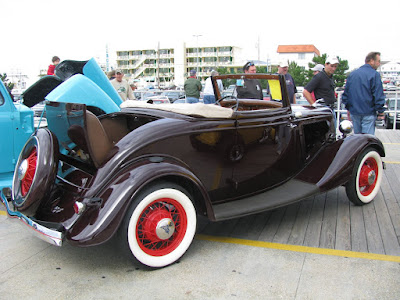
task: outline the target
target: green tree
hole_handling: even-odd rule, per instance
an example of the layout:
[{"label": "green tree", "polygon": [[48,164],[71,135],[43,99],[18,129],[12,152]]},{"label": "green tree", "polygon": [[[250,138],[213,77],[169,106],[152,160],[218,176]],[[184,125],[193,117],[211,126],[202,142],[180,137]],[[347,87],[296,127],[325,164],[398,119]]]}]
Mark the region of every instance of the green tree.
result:
[{"label": "green tree", "polygon": [[0,77],[3,82],[6,86],[8,86],[9,89],[12,90],[14,86],[14,83],[9,82],[9,78],[8,80],[7,75],[6,73],[2,73],[4,74],[0,74]]},{"label": "green tree", "polygon": [[[236,81],[232,79],[224,79],[222,81],[224,88],[228,88],[230,84],[231,85],[236,84]],[[230,74],[232,73],[227,69],[229,68],[223,67],[219,67],[221,68],[217,68],[217,72],[221,75]]]},{"label": "green tree", "polygon": [[306,83],[306,72],[304,67],[298,66],[296,62],[293,61],[289,63],[288,73],[293,77],[296,86],[304,86]]}]

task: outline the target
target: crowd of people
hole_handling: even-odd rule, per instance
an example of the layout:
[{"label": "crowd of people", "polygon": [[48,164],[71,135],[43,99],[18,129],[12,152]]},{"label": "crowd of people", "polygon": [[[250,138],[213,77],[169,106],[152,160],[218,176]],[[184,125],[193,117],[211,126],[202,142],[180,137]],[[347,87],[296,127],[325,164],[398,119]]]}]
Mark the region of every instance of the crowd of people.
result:
[{"label": "crowd of people", "polygon": [[[381,78],[377,70],[380,65],[380,52],[371,52],[366,56],[364,65],[349,74],[342,98],[343,103],[348,112],[349,119],[353,122],[354,133],[360,133],[375,134],[375,122],[377,115],[384,112],[385,98]],[[303,96],[312,106],[317,102],[329,107],[333,110],[336,101],[335,84],[333,76],[340,63],[336,56],[327,56],[324,65],[318,63],[312,68],[313,76],[309,83],[304,87]],[[212,104],[216,102],[211,77],[219,75],[217,71],[213,70],[210,77],[205,80],[204,90],[195,70],[191,70],[190,75],[184,83],[184,89],[186,97],[186,103],[198,103],[200,99],[200,94],[203,89],[203,103]],[[111,83],[123,101],[130,100],[135,100],[134,91],[136,87],[129,84],[124,78],[123,70],[117,69],[109,72],[108,77]],[[263,99],[262,87],[259,80],[245,78],[241,81],[237,81],[235,95],[240,99]],[[290,103],[296,104],[297,87],[293,78],[288,72],[289,66],[287,61],[281,61],[278,66],[278,74],[284,76],[288,95]],[[243,73],[248,74],[253,74],[257,72],[255,64],[249,60],[243,67]],[[48,75],[55,75],[55,70],[60,61],[59,56],[54,56],[47,72]],[[224,88],[221,80],[217,80],[218,89],[222,92]]]}]

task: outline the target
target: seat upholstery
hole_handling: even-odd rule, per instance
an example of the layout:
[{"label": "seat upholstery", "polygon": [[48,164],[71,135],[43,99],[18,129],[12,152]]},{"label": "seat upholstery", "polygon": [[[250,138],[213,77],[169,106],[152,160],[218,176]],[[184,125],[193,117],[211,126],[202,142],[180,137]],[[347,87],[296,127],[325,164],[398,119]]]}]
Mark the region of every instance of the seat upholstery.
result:
[{"label": "seat upholstery", "polygon": [[109,138],[105,130],[100,121],[94,114],[89,111],[86,111],[86,134],[88,150],[94,164],[97,168],[103,163],[107,155],[113,146],[113,142]]}]

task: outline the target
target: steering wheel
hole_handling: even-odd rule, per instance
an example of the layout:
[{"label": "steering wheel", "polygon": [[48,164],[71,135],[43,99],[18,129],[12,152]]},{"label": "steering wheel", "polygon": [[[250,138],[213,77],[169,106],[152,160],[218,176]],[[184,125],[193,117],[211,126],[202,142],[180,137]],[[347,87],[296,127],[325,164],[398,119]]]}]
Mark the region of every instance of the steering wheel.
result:
[{"label": "steering wheel", "polygon": [[236,100],[236,104],[232,105],[231,108],[235,111],[237,111],[239,107],[239,100],[236,96],[232,95],[227,95],[225,96],[220,99],[216,101],[215,105],[218,105],[222,107],[226,107],[220,103],[224,101],[227,99],[231,99]]}]

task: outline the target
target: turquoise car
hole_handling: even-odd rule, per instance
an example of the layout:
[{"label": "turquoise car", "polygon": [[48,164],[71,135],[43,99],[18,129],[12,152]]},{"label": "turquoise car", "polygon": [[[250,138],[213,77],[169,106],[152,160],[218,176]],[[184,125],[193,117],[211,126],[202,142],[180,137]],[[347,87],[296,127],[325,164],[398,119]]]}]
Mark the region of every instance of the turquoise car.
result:
[{"label": "turquoise car", "polygon": [[121,98],[115,90],[104,73],[93,58],[87,61],[77,61],[67,60],[60,63],[56,69],[56,76],[45,76],[39,80],[25,91],[22,103],[18,103],[14,102],[9,92],[1,80],[0,81],[0,167],[0,190],[6,187],[11,187],[15,167],[20,153],[27,140],[35,130],[34,125],[34,112],[29,108],[39,103],[45,101],[65,102],[85,104],[94,114],[98,115],[120,111]]},{"label": "turquoise car", "polygon": [[15,165],[18,159],[21,150],[27,140],[34,131],[34,121],[33,111],[26,106],[20,103],[14,103],[10,94],[1,80],[0,81],[0,141],[0,188],[11,186]]}]

